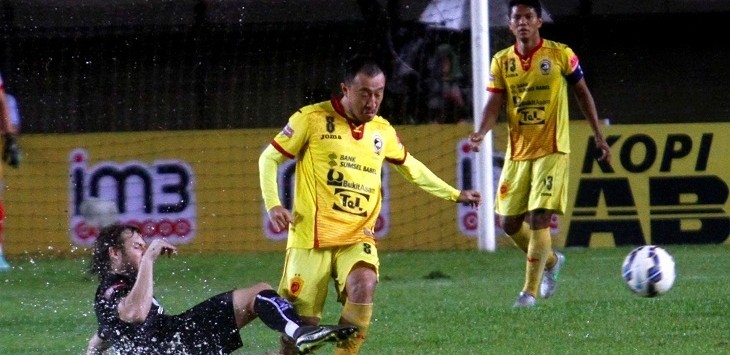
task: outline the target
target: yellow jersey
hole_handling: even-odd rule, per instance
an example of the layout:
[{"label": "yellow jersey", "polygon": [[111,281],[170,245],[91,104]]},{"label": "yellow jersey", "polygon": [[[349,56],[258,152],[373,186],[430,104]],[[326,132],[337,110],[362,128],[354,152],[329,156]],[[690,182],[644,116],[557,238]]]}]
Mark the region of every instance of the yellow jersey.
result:
[{"label": "yellow jersey", "polygon": [[495,53],[491,63],[487,91],[504,93],[509,135],[506,156],[513,160],[524,160],[535,159],[556,152],[569,153],[569,103],[567,93],[568,81],[574,83],[582,78],[578,57],[567,45],[553,41],[542,39],[540,43],[533,51],[524,55],[519,54],[515,45]]},{"label": "yellow jersey", "polygon": [[274,138],[272,145],[282,154],[291,159],[297,158],[295,176],[296,182],[293,211],[293,220],[290,227],[287,247],[317,248],[352,244],[364,240],[374,242],[374,232],[376,220],[381,209],[381,172],[384,160],[400,165],[406,160],[407,152],[390,123],[381,116],[377,116],[370,122],[358,125],[347,119],[338,99],[333,99],[304,107],[291,116],[285,128]]}]

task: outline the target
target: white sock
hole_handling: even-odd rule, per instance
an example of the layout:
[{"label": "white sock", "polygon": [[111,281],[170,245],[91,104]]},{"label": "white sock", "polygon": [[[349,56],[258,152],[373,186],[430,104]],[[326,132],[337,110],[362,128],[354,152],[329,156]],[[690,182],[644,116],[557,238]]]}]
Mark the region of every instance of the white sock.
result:
[{"label": "white sock", "polygon": [[285,333],[289,336],[293,338],[296,331],[300,326],[293,322],[289,321],[288,321],[285,327]]}]

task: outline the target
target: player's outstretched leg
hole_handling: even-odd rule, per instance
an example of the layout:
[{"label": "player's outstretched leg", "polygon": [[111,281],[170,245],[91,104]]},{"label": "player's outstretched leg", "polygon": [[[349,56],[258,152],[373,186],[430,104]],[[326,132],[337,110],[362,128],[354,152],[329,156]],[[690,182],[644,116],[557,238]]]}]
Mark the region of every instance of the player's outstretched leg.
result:
[{"label": "player's outstretched leg", "polygon": [[357,327],[346,325],[320,325],[318,326],[302,326],[295,332],[294,336],[296,347],[300,354],[309,354],[323,345],[328,342],[337,343],[347,340],[357,334]]},{"label": "player's outstretched leg", "polygon": [[546,268],[544,272],[540,288],[540,294],[543,299],[546,299],[550,297],[555,293],[560,270],[565,262],[565,256],[561,253],[555,252],[557,259],[555,265],[550,268]]}]

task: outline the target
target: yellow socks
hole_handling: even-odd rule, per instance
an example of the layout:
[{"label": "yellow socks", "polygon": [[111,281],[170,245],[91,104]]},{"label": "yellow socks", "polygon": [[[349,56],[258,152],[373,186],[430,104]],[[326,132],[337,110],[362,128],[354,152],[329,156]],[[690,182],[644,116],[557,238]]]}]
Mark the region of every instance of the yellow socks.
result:
[{"label": "yellow socks", "polygon": [[552,254],[551,239],[549,228],[534,230],[531,240],[527,249],[526,276],[523,291],[531,294],[536,297],[538,296],[538,291],[541,281],[548,256]]},{"label": "yellow socks", "polygon": [[357,336],[337,346],[334,352],[335,355],[352,355],[357,354],[368,332],[373,311],[373,304],[362,304],[352,303],[348,301],[345,302],[339,324],[348,324],[356,326],[358,328],[358,332]]},{"label": "yellow socks", "polygon": [[527,222],[523,222],[519,231],[513,235],[510,235],[510,237],[516,246],[525,252],[528,252],[528,247],[531,237],[533,233],[528,223]]},{"label": "yellow socks", "polygon": [[555,252],[551,250],[548,254],[545,265],[546,268],[549,269],[556,265],[558,258],[557,260],[557,256]]}]

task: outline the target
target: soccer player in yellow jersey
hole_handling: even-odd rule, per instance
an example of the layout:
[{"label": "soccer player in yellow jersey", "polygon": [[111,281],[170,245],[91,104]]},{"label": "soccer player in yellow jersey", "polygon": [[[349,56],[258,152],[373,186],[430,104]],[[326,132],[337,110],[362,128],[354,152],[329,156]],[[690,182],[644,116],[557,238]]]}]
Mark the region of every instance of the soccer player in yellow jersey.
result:
[{"label": "soccer player in yellow jersey", "polygon": [[549,227],[553,213],[563,214],[567,203],[569,135],[568,86],[572,87],[579,106],[594,132],[595,145],[600,153],[598,159],[610,162],[610,148],[600,131],[595,103],[583,77],[578,58],[567,45],[542,38],[539,31],[543,23],[541,6],[539,0],[510,0],[509,5],[509,27],[516,39],[516,44],[496,53],[492,59],[487,89],[488,93],[480,127],[470,138],[472,149],[477,150],[486,133],[495,125],[502,107],[505,107],[509,138],[494,209],[500,217],[502,227],[520,249],[526,253],[525,283],[513,307],[533,307],[537,296],[548,298],[555,292],[558,273],[565,260],[563,254],[553,251]]},{"label": "soccer player in yellow jersey", "polygon": [[[374,293],[378,279],[379,260],[375,240],[375,224],[382,205],[381,186],[382,165],[385,160],[406,179],[426,191],[443,199],[477,206],[480,201],[480,193],[470,190],[459,191],[442,180],[409,153],[400,141],[393,126],[378,114],[386,83],[384,72],[374,59],[366,57],[356,57],[345,64],[344,78],[341,84],[342,96],[302,108],[292,115],[287,124],[260,156],[259,170],[262,193],[271,222],[279,231],[288,228],[287,252],[279,292],[292,302],[297,312],[310,324],[315,325],[320,322],[330,279],[334,280],[339,302],[343,304],[340,323],[357,326],[359,337],[337,346],[335,354],[357,354],[368,332],[372,314]],[[292,213],[281,205],[277,187],[277,166],[287,159],[296,159],[294,207]],[[282,353],[292,354],[291,341],[282,337]]]}]

